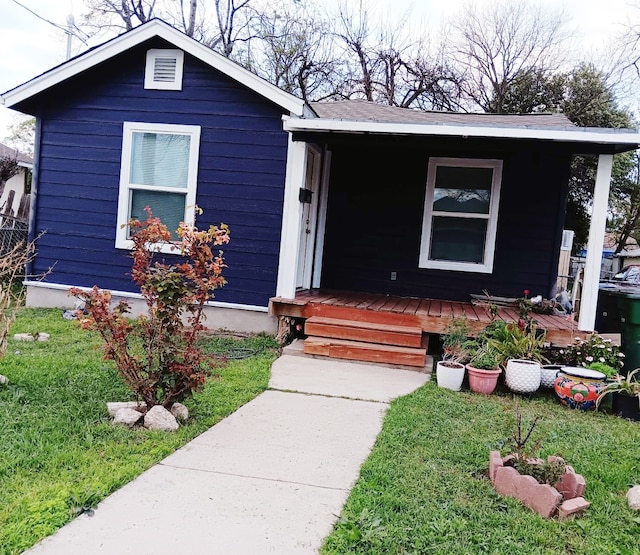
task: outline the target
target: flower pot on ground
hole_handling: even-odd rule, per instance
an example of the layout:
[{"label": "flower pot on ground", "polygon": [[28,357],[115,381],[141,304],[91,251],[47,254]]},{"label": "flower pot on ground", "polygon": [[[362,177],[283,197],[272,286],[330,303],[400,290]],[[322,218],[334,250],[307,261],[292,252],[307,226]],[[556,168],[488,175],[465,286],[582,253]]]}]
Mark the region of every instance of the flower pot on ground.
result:
[{"label": "flower pot on ground", "polygon": [[465,373],[465,366],[461,363],[449,360],[439,361],[436,366],[436,376],[438,386],[456,391],[460,391]]},{"label": "flower pot on ground", "polygon": [[640,421],[640,383],[635,379],[640,369],[636,369],[628,374],[627,376],[617,375],[607,384],[600,393],[595,403],[598,408],[610,393],[612,396],[612,409],[613,413],[635,421]]},{"label": "flower pot on ground", "polygon": [[456,391],[460,390],[464,379],[465,371],[465,367],[463,363],[468,357],[468,352],[466,348],[466,343],[468,338],[469,330],[468,322],[463,318],[455,318],[448,325],[442,338],[443,350],[443,360],[438,362],[436,366],[436,375],[438,386]]},{"label": "flower pot on ground", "polygon": [[466,367],[469,379],[469,386],[472,391],[483,394],[490,394],[496,389],[498,378],[502,371],[499,366],[497,352],[486,343],[479,345],[475,343],[476,348],[472,352],[470,360]]},{"label": "flower pot on ground", "polygon": [[553,388],[554,384],[559,372],[563,366],[558,364],[550,364],[546,365],[541,365],[541,382],[540,386],[544,388]]},{"label": "flower pot on ground", "polygon": [[541,367],[539,362],[533,360],[521,359],[510,359],[507,363],[505,371],[505,383],[510,390],[518,393],[522,393],[526,394],[533,393],[539,389],[541,380]]},{"label": "flower pot on ground", "polygon": [[592,410],[596,408],[598,399],[601,393],[606,389],[605,374],[591,369],[576,367],[563,367],[556,378],[554,385],[554,389],[561,403],[568,407],[583,410]]}]

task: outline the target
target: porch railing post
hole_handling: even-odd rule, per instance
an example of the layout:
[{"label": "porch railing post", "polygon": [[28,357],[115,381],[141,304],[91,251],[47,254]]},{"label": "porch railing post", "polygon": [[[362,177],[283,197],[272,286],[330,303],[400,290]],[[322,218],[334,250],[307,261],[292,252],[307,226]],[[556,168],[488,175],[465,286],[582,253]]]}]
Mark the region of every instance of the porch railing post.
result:
[{"label": "porch railing post", "polygon": [[584,273],[584,280],[580,303],[578,328],[583,331],[594,331],[596,314],[603,248],[606,224],[609,194],[613,160],[613,154],[600,154],[598,162],[587,251]]}]

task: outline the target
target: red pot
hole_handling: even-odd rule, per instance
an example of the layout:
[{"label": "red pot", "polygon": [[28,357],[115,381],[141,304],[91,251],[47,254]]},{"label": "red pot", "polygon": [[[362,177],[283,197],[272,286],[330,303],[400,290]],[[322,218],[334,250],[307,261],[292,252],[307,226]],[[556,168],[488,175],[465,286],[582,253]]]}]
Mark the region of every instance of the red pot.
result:
[{"label": "red pot", "polygon": [[498,378],[501,372],[501,369],[490,370],[480,369],[467,364],[467,372],[469,380],[469,385],[472,391],[487,395],[492,393],[496,389]]}]

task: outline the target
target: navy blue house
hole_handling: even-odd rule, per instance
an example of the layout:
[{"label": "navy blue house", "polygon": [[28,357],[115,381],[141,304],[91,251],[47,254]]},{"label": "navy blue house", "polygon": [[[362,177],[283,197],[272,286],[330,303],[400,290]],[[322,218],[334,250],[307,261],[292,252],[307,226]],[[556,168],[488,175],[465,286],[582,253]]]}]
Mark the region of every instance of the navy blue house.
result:
[{"label": "navy blue house", "polygon": [[[357,101],[306,104],[156,19],[87,52],[0,96],[5,105],[38,118],[30,229],[32,237],[39,236],[32,275],[50,272],[42,281],[27,281],[29,306],[65,306],[73,301],[66,295],[70,286],[107,288],[122,297],[137,298],[130,277],[130,242],[124,224],[148,205],[172,227],[191,218],[196,204],[204,210],[197,225],[225,222],[231,228],[231,242],[225,250],[228,285],[218,292],[209,323],[238,329],[274,330],[276,320],[266,313],[270,297],[295,299],[296,291],[317,288],[455,300],[486,290],[496,295],[519,296],[524,288],[548,296],[556,283],[571,156],[579,152],[601,156],[589,251],[599,261],[606,204],[612,154],[638,147],[640,136],[633,130],[577,129],[562,115],[510,115],[426,113]],[[595,312],[587,301],[581,329],[592,329]],[[585,292],[598,280],[588,261]]]}]

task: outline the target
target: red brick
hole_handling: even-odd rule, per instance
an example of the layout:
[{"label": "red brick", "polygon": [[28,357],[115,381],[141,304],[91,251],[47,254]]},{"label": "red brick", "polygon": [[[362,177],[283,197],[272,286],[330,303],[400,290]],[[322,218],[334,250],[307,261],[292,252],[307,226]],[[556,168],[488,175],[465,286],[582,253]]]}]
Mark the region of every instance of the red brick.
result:
[{"label": "red brick", "polygon": [[502,466],[497,468],[496,471],[494,485],[495,490],[501,495],[515,497],[517,490],[516,485],[520,477],[520,475],[515,468]]},{"label": "red brick", "polygon": [[562,500],[562,495],[554,488],[547,484],[538,484],[536,487],[529,490],[529,496],[523,501],[525,505],[538,513],[545,518],[550,518],[555,514],[558,506]]},{"label": "red brick", "polygon": [[584,496],[586,486],[586,482],[584,477],[571,471],[567,471],[561,478],[555,486],[558,491],[562,494],[565,500]]},{"label": "red brick", "polygon": [[559,506],[558,511],[559,518],[563,520],[567,518],[572,515],[578,514],[584,512],[591,504],[582,497],[576,497],[565,501]]},{"label": "red brick", "polygon": [[495,474],[498,467],[502,467],[503,465],[502,457],[498,451],[491,451],[489,459],[489,473],[492,484],[495,482]]}]

